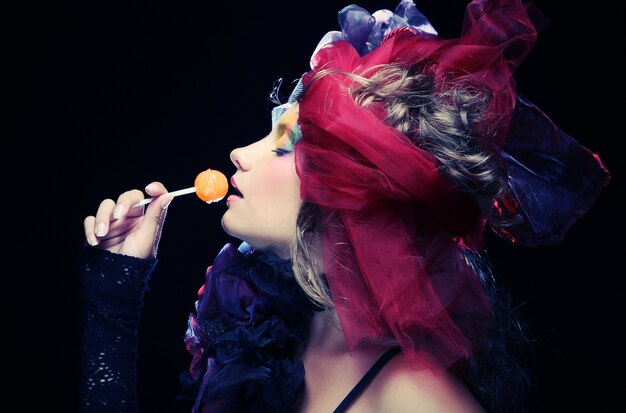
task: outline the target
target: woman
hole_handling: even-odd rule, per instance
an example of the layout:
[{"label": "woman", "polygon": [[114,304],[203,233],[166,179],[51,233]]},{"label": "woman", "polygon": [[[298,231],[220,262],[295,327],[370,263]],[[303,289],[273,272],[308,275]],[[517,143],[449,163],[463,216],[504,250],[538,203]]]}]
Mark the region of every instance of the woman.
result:
[{"label": "woman", "polygon": [[[356,6],[348,6],[338,14],[342,31],[327,33],[312,56],[311,70],[303,75],[287,102],[273,109],[273,129],[265,138],[230,153],[236,170],[222,223],[227,233],[244,241],[238,248],[227,244],[210,266],[184,341],[193,359],[183,380],[195,402],[194,411],[402,412],[407,411],[522,411],[526,375],[509,355],[515,324],[480,255],[485,225],[512,242],[529,245],[558,243],[574,221],[588,210],[610,178],[599,158],[561,131],[539,109],[516,94],[513,72],[533,46],[537,34],[526,7],[516,0],[474,1],[468,5],[463,35],[458,39],[442,40],[410,1],[403,0],[394,12],[379,11],[373,15]],[[134,374],[136,331],[142,298],[156,255],[162,227],[171,198],[159,182],[146,186],[146,194],[158,198],[143,211],[133,206],[144,197],[135,189],[102,203],[96,214],[85,219],[86,248],[83,262],[87,318],[85,340],[82,406],[89,409],[105,400],[123,410],[135,409]]]}]

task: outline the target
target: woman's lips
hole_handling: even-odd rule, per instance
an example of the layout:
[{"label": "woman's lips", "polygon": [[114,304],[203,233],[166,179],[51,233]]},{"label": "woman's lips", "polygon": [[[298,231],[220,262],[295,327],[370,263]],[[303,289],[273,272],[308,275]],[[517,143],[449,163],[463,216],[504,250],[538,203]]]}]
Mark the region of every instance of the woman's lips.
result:
[{"label": "woman's lips", "polygon": [[243,195],[239,189],[234,178],[235,177],[231,177],[230,182],[235,194],[230,194],[232,195],[228,198],[235,197],[243,198]]}]

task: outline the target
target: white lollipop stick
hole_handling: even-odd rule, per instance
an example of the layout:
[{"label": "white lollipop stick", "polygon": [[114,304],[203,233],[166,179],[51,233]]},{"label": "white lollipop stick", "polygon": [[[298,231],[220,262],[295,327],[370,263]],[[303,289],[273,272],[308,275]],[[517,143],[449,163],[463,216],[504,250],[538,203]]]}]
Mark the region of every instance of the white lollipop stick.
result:
[{"label": "white lollipop stick", "polygon": [[[167,193],[172,197],[176,197],[176,196],[188,194],[197,192],[195,187],[192,187],[175,191],[174,191]],[[148,204],[154,200],[156,198],[147,198],[132,206],[135,207],[142,206]]]}]

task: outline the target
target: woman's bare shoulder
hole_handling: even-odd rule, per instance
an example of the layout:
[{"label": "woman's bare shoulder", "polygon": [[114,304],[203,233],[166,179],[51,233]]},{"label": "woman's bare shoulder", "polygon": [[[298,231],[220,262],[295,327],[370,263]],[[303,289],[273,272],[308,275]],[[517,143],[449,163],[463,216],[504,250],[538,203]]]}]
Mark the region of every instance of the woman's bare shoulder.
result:
[{"label": "woman's bare shoulder", "polygon": [[412,370],[408,362],[403,355],[399,355],[390,361],[381,371],[372,384],[372,388],[368,389],[368,402],[377,406],[375,411],[400,413],[409,412],[418,412],[441,413],[445,412],[466,413],[484,413],[484,410],[462,382],[449,373],[445,372],[435,374],[430,369],[418,370]]}]

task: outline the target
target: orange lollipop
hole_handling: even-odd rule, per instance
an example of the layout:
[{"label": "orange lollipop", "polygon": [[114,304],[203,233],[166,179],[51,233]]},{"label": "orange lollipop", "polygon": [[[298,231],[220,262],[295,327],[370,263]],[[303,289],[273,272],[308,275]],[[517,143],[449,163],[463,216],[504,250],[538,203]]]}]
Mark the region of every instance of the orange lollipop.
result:
[{"label": "orange lollipop", "polygon": [[[208,169],[198,174],[194,182],[194,186],[192,187],[175,191],[168,193],[172,197],[191,193],[195,193],[199,198],[207,203],[211,203],[219,201],[224,198],[228,190],[228,181],[224,174],[216,170]],[[135,206],[145,205],[151,202],[155,198],[148,198],[139,202]]]},{"label": "orange lollipop", "polygon": [[216,202],[222,199],[226,194],[228,190],[228,181],[224,174],[217,170],[207,169],[197,175],[194,184],[196,194],[199,198],[208,203]]}]

